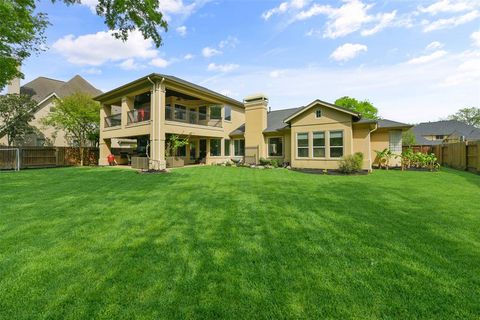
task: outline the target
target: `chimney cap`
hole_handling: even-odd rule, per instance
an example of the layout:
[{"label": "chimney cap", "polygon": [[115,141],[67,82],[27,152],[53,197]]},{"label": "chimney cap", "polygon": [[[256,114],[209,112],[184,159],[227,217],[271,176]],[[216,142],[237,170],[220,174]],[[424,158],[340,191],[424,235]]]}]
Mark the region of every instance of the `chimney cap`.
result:
[{"label": "chimney cap", "polygon": [[259,101],[264,101],[268,102],[268,98],[265,94],[261,93],[257,93],[248,96],[244,98],[244,102],[247,103]]}]

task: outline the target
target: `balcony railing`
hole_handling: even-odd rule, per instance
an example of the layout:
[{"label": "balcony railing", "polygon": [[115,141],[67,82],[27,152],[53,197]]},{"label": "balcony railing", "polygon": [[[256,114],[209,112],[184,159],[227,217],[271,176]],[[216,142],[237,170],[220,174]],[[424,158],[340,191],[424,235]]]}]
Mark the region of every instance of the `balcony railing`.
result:
[{"label": "balcony railing", "polygon": [[127,113],[127,124],[139,123],[142,122],[150,120],[150,108],[142,108],[138,109],[135,109]]},{"label": "balcony railing", "polygon": [[121,114],[116,114],[114,115],[105,117],[104,119],[105,121],[105,128],[107,128],[119,126],[121,125]]},{"label": "balcony railing", "polygon": [[187,123],[191,124],[222,128],[222,118],[212,118],[207,114],[187,109],[174,108],[167,106],[165,112],[165,119],[167,120]]}]

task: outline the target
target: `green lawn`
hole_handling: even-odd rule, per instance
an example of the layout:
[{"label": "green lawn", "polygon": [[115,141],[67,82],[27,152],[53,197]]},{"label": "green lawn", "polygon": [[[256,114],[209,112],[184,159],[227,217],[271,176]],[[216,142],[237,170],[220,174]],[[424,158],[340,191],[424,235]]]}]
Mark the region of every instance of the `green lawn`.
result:
[{"label": "green lawn", "polygon": [[32,170],[0,174],[0,319],[168,319],[205,319],[360,318],[407,319],[420,318],[443,319],[478,319],[480,312],[480,176],[446,169],[436,173],[423,172],[377,171],[368,176],[326,176],[306,174],[279,169],[271,170],[219,167],[183,168],[163,175],[140,175],[133,171],[114,168],[75,168]]}]

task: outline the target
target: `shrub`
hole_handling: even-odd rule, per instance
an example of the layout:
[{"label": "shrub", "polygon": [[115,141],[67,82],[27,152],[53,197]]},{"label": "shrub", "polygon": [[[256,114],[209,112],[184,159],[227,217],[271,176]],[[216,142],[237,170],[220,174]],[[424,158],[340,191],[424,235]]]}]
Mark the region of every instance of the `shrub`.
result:
[{"label": "shrub", "polygon": [[276,159],[272,159],[271,161],[270,159],[270,165],[274,168],[278,168],[280,165],[280,161]]},{"label": "shrub", "polygon": [[355,173],[361,171],[362,167],[363,159],[363,153],[357,152],[357,153],[343,157],[343,159],[339,161],[339,171],[343,173],[348,174]]},{"label": "shrub", "polygon": [[270,165],[271,163],[271,161],[267,159],[263,158],[261,158],[259,159],[260,165],[264,166],[266,165]]}]

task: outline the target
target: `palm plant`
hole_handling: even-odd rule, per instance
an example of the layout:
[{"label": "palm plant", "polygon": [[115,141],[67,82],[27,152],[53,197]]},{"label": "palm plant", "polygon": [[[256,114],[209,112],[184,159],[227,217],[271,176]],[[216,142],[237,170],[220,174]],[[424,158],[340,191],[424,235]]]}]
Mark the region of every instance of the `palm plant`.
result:
[{"label": "palm plant", "polygon": [[387,147],[385,150],[379,151],[375,150],[377,157],[379,160],[379,164],[380,168],[384,167],[387,171],[389,169],[389,165],[390,161],[393,156],[393,153]]}]

